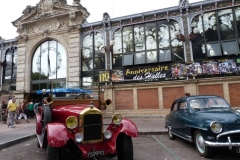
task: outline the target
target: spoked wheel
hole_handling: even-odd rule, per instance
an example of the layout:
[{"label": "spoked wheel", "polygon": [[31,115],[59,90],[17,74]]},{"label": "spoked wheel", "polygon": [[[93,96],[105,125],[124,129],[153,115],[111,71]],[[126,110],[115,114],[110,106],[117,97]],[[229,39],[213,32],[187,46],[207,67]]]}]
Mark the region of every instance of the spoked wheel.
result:
[{"label": "spoked wheel", "polygon": [[117,154],[118,160],[133,160],[133,146],[131,137],[128,136],[124,134],[123,134],[119,135],[119,136],[117,140]]},{"label": "spoked wheel", "polygon": [[168,135],[170,140],[174,140],[176,137],[176,136],[172,134],[170,127],[168,127]]},{"label": "spoked wheel", "polygon": [[60,149],[58,148],[52,147],[48,145],[47,150],[47,160],[60,160]]},{"label": "spoked wheel", "polygon": [[194,135],[194,141],[196,148],[201,156],[203,157],[207,157],[206,158],[211,156],[212,154],[212,149],[214,148],[209,147],[204,144],[204,139],[201,132],[198,130],[197,130]]}]

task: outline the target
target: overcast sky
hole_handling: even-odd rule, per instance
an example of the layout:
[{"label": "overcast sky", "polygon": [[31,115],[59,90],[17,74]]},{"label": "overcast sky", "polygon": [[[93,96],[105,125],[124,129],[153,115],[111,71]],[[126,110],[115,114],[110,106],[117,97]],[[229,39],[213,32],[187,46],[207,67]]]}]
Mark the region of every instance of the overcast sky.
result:
[{"label": "overcast sky", "polygon": [[[89,22],[101,21],[104,12],[109,13],[110,17],[113,18],[144,12],[170,7],[178,5],[179,0],[124,0],[81,0],[81,4],[87,9],[90,14],[89,18],[86,20]],[[40,2],[40,0],[1,0],[0,3],[0,36],[5,39],[11,39],[17,37],[16,28],[10,23],[17,19],[22,15],[22,11],[26,8],[27,5],[36,6],[36,4]],[[203,0],[189,0],[190,3],[198,2]],[[73,0],[67,0],[68,5],[72,5]]]}]

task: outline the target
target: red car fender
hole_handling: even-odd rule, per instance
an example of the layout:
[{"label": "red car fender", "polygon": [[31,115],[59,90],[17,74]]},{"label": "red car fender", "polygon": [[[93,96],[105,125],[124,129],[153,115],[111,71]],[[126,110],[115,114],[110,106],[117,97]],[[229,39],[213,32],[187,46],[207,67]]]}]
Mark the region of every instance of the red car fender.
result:
[{"label": "red car fender", "polygon": [[50,123],[48,124],[47,125],[47,140],[49,145],[53,147],[61,147],[65,145],[72,136],[71,135],[67,130],[67,129],[64,124],[60,123]]},{"label": "red car fender", "polygon": [[43,107],[39,108],[39,111],[36,115],[36,134],[42,134],[42,108]]},{"label": "red car fender", "polygon": [[118,125],[118,126],[112,123],[107,129],[108,131],[109,129],[112,133],[112,138],[110,140],[110,144],[111,142],[114,146],[116,142],[116,140],[117,138],[120,133],[123,133],[131,137],[137,137],[138,135],[138,131],[137,127],[131,120],[127,119],[123,119],[120,125]]}]

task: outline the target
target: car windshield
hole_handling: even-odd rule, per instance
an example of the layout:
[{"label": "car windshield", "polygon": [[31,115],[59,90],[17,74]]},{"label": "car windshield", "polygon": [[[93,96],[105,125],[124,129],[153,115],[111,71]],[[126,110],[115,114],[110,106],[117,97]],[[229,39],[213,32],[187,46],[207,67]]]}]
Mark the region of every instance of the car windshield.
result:
[{"label": "car windshield", "polygon": [[225,108],[229,109],[230,107],[227,102],[223,99],[218,97],[208,97],[204,98],[198,98],[190,100],[190,105],[191,109],[196,110],[201,110],[207,108],[220,108],[227,109]]}]

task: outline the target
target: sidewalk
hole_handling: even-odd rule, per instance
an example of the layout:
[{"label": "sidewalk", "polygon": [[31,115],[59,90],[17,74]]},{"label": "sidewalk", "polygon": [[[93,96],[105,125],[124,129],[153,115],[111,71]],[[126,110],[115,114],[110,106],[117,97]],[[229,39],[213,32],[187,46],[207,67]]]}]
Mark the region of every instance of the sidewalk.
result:
[{"label": "sidewalk", "polygon": [[[20,124],[16,124],[15,126],[17,127],[13,128],[8,128],[6,124],[2,124],[2,121],[0,121],[0,150],[7,147],[34,137],[36,132],[35,129],[35,119],[30,119],[30,122],[28,123],[23,119],[22,119]],[[167,132],[166,128],[164,127],[165,123],[165,119],[164,118],[148,117],[127,117],[127,119],[129,119],[133,121],[136,125],[138,129],[139,135],[156,134],[166,134]],[[111,118],[105,118],[104,121],[105,124],[111,123]],[[103,126],[105,127],[104,129],[108,126]]]}]

